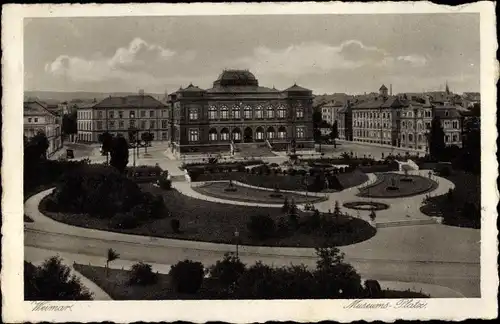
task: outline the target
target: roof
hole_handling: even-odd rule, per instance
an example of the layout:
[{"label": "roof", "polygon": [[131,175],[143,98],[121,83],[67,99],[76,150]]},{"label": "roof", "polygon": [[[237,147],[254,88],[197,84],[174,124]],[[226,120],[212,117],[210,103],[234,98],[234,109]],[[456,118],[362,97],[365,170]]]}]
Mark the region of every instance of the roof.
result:
[{"label": "roof", "polygon": [[[461,117],[461,114],[459,112],[456,108],[456,107],[449,106],[446,106],[442,107],[436,107],[434,110],[433,115],[441,118],[442,119],[453,118],[457,118]],[[448,112],[448,116],[446,116],[446,112]]]},{"label": "roof", "polygon": [[227,86],[231,85],[248,86],[258,86],[258,81],[254,75],[247,70],[242,70],[230,69],[228,70],[224,70],[219,76],[215,82],[214,80],[214,88],[216,85]]},{"label": "roof", "polygon": [[23,114],[27,116],[28,116],[50,115],[55,116],[55,114],[49,110],[47,108],[44,104],[38,101],[25,101],[23,107],[24,111]]},{"label": "roof", "polygon": [[182,88],[177,92],[204,92],[206,91],[198,87],[193,85],[194,84],[189,84],[189,86],[183,89]]},{"label": "roof", "polygon": [[377,97],[374,99],[364,101],[358,104],[353,107],[355,109],[366,109],[389,108],[399,108],[404,106],[405,105],[401,102],[397,96],[390,96],[386,98],[386,99],[382,97]]},{"label": "roof", "polygon": [[118,97],[109,97],[102,100],[93,106],[93,108],[111,108],[115,107],[130,108],[157,108],[165,106],[161,102],[150,95],[128,95],[130,96]]},{"label": "roof", "polygon": [[380,88],[379,90],[388,90],[388,88],[383,84]]},{"label": "roof", "polygon": [[299,86],[296,84],[294,84],[294,85],[284,90],[284,92],[298,91],[307,92],[312,92],[312,91],[303,87]]},{"label": "roof", "polygon": [[271,88],[259,86],[222,86],[218,85],[206,90],[207,92],[212,93],[279,93],[280,91],[274,88]]}]

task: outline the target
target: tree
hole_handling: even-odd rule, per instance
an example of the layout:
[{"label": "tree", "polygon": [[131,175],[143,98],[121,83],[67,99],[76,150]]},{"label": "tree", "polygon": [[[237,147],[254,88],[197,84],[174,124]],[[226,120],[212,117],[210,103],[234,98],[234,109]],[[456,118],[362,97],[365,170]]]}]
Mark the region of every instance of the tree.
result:
[{"label": "tree", "polygon": [[444,132],[441,124],[441,120],[439,116],[435,116],[432,121],[430,130],[429,139],[429,153],[433,159],[439,160],[444,149],[445,149]]},{"label": "tree", "polygon": [[288,213],[290,207],[288,199],[288,197],[285,197],[284,202],[282,208],[282,212],[284,213]]},{"label": "tree", "polygon": [[145,153],[147,153],[147,148],[149,145],[154,139],[154,134],[150,132],[146,132],[141,134],[141,140],[145,142]]},{"label": "tree", "polygon": [[98,139],[99,141],[102,145],[102,151],[105,153],[106,157],[106,161],[108,164],[108,153],[111,152],[113,145],[113,135],[107,131],[101,134],[100,134]]},{"label": "tree", "polygon": [[107,252],[106,269],[106,276],[108,275],[109,263],[118,259],[119,258],[119,254],[114,250],[110,248],[109,248]]},{"label": "tree", "polygon": [[177,263],[176,265],[172,266],[169,275],[171,277],[175,290],[180,293],[194,294],[198,291],[202,284],[204,276],[204,269],[203,265],[199,262],[194,262],[189,260],[185,260]]},{"label": "tree", "polygon": [[40,131],[33,137],[29,139],[27,137],[25,140],[25,145],[24,150],[25,156],[24,158],[30,162],[37,161],[41,159],[47,159],[47,151],[49,147],[49,142],[44,132]]},{"label": "tree", "polygon": [[58,257],[53,257],[46,260],[39,268],[28,262],[24,261],[24,292],[25,300],[42,300],[46,301],[53,300],[92,300],[92,295],[87,288],[82,285],[79,279],[75,275],[71,275],[71,269],[62,263],[62,259]]},{"label": "tree", "polygon": [[321,141],[321,134],[320,127],[322,120],[322,115],[320,110],[317,110],[313,112],[312,120],[313,118],[313,135],[315,143],[317,143]]},{"label": "tree", "polygon": [[334,144],[334,148],[336,148],[336,142],[335,140],[339,137],[338,130],[338,124],[337,120],[335,120],[332,126],[332,130],[330,134],[331,139],[332,139]]},{"label": "tree", "polygon": [[72,134],[76,134],[77,132],[77,113],[78,112],[74,111],[69,114],[64,114],[62,120],[62,130],[63,134],[67,135]]},{"label": "tree", "polygon": [[148,264],[142,263],[144,262],[140,262],[135,264],[131,267],[130,275],[128,283],[132,285],[150,285],[156,282],[158,278],[157,274],[152,271],[152,266]]},{"label": "tree", "polygon": [[340,216],[341,212],[340,211],[339,202],[337,201],[336,200],[334,206],[334,210],[333,214],[335,218],[341,217]]},{"label": "tree", "polygon": [[262,240],[272,237],[275,233],[276,225],[273,219],[268,215],[253,215],[250,220],[247,224],[247,228],[252,236]]},{"label": "tree", "polygon": [[110,162],[111,166],[115,167],[119,172],[124,173],[126,167],[128,163],[129,155],[128,145],[126,140],[122,136],[118,136],[113,138],[112,142],[111,153],[111,158]]},{"label": "tree", "polygon": [[232,285],[237,282],[240,277],[244,272],[246,268],[239,258],[232,253],[225,253],[223,259],[217,261],[215,265],[210,268],[210,276],[219,280],[225,287]]}]

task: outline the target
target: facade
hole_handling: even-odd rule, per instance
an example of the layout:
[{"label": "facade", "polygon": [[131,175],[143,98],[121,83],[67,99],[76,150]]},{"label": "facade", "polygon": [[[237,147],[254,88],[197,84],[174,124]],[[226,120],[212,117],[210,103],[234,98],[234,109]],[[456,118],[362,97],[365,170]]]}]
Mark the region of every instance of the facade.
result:
[{"label": "facade", "polygon": [[49,144],[47,155],[51,155],[62,147],[61,129],[60,118],[50,111],[49,111],[45,105],[37,101],[24,101],[24,136],[31,138],[41,132],[45,134],[48,140]]},{"label": "facade", "polygon": [[274,150],[288,150],[294,142],[297,149],[313,148],[312,91],[296,85],[282,91],[273,88],[261,87],[254,75],[247,70],[224,70],[210,89],[205,90],[191,84],[187,87],[169,95],[169,106],[171,110],[171,130],[169,140],[175,153],[228,151],[239,143],[262,143]]},{"label": "facade", "polygon": [[400,121],[401,127],[399,137],[399,146],[407,148],[428,151],[428,135],[433,116],[433,108],[428,99],[424,100],[420,100],[410,100],[405,102],[405,106],[401,109]]},{"label": "facade", "polygon": [[337,123],[339,139],[351,141],[353,140],[352,115],[352,103],[348,100],[341,109],[339,109],[337,113],[337,117],[338,125]]},{"label": "facade", "polygon": [[463,118],[456,106],[446,105],[444,106],[440,106],[434,107],[433,111],[433,115],[440,118],[443,129],[445,136],[445,145],[455,145],[461,147],[462,145],[462,130]]},{"label": "facade", "polygon": [[332,126],[336,119],[337,121],[338,112],[344,105],[344,103],[340,101],[335,100],[324,104],[321,108],[322,120],[326,122]]},{"label": "facade", "polygon": [[98,142],[99,135],[107,131],[113,135],[121,135],[128,139],[128,132],[131,127],[137,130],[140,138],[141,134],[145,132],[151,132],[154,136],[154,140],[166,140],[168,129],[168,111],[166,105],[149,95],[145,95],[142,91],[137,95],[131,95],[123,97],[108,97],[97,103],[86,106],[81,106],[77,111],[77,118],[78,140],[81,142]]}]

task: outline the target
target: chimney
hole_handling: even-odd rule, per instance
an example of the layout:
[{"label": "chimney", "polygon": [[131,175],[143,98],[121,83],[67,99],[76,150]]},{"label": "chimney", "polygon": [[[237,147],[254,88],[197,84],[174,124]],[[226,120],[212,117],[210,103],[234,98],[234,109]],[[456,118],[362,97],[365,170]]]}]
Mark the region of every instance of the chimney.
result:
[{"label": "chimney", "polygon": [[390,96],[392,96],[392,84],[390,84]]}]

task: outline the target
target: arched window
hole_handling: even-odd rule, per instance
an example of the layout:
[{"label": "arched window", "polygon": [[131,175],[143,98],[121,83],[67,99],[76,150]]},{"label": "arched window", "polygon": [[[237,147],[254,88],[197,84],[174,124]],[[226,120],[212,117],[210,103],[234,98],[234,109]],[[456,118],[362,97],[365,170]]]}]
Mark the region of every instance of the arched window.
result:
[{"label": "arched window", "polygon": [[408,140],[409,142],[413,142],[413,135],[411,134],[408,135]]},{"label": "arched window", "polygon": [[418,137],[418,141],[421,142],[423,141],[423,138],[421,134],[419,134]]},{"label": "arched window", "polygon": [[402,134],[402,138],[401,136],[403,143],[405,140],[405,134]]},{"label": "arched window", "polygon": [[252,108],[248,105],[244,107],[244,118],[247,119],[251,119],[252,117]]},{"label": "arched window", "polygon": [[255,110],[255,118],[260,119],[264,118],[263,117],[263,109],[261,105],[258,105]]},{"label": "arched window", "polygon": [[240,119],[241,117],[241,113],[240,106],[236,105],[232,107],[232,118],[235,119]]},{"label": "arched window", "polygon": [[286,128],[282,126],[278,130],[278,138],[283,139],[285,139],[287,137],[287,133]]},{"label": "arched window", "polygon": [[302,105],[299,104],[296,109],[296,118],[299,119],[304,117],[304,110],[302,106]]},{"label": "arched window", "polygon": [[272,127],[268,127],[267,132],[267,137],[268,139],[272,139],[275,138],[275,129]]},{"label": "arched window", "polygon": [[278,118],[286,118],[286,110],[285,106],[281,105],[279,106],[278,107]]},{"label": "arched window", "polygon": [[223,128],[220,133],[221,137],[220,135],[222,141],[228,141],[229,139],[229,130],[227,128]]},{"label": "arched window", "polygon": [[258,141],[263,141],[264,139],[264,129],[262,127],[258,127],[255,132],[255,139]]},{"label": "arched window", "polygon": [[218,137],[217,130],[214,128],[213,128],[209,130],[209,141],[212,142],[217,141]]},{"label": "arched window", "polygon": [[232,135],[232,140],[236,141],[240,141],[241,139],[241,132],[239,128],[235,128],[234,130],[233,128]]},{"label": "arched window", "polygon": [[406,127],[406,123],[404,120],[402,123],[402,127],[405,128]]},{"label": "arched window", "polygon": [[455,134],[452,135],[453,142],[457,142],[458,136]]},{"label": "arched window", "polygon": [[269,105],[267,108],[267,118],[272,119],[275,117],[275,113],[274,108],[272,105]]},{"label": "arched window", "polygon": [[229,119],[229,114],[228,107],[224,105],[220,108],[220,115],[221,119]]},{"label": "arched window", "polygon": [[217,107],[213,105],[210,105],[209,108],[209,120],[213,120],[217,119]]}]

